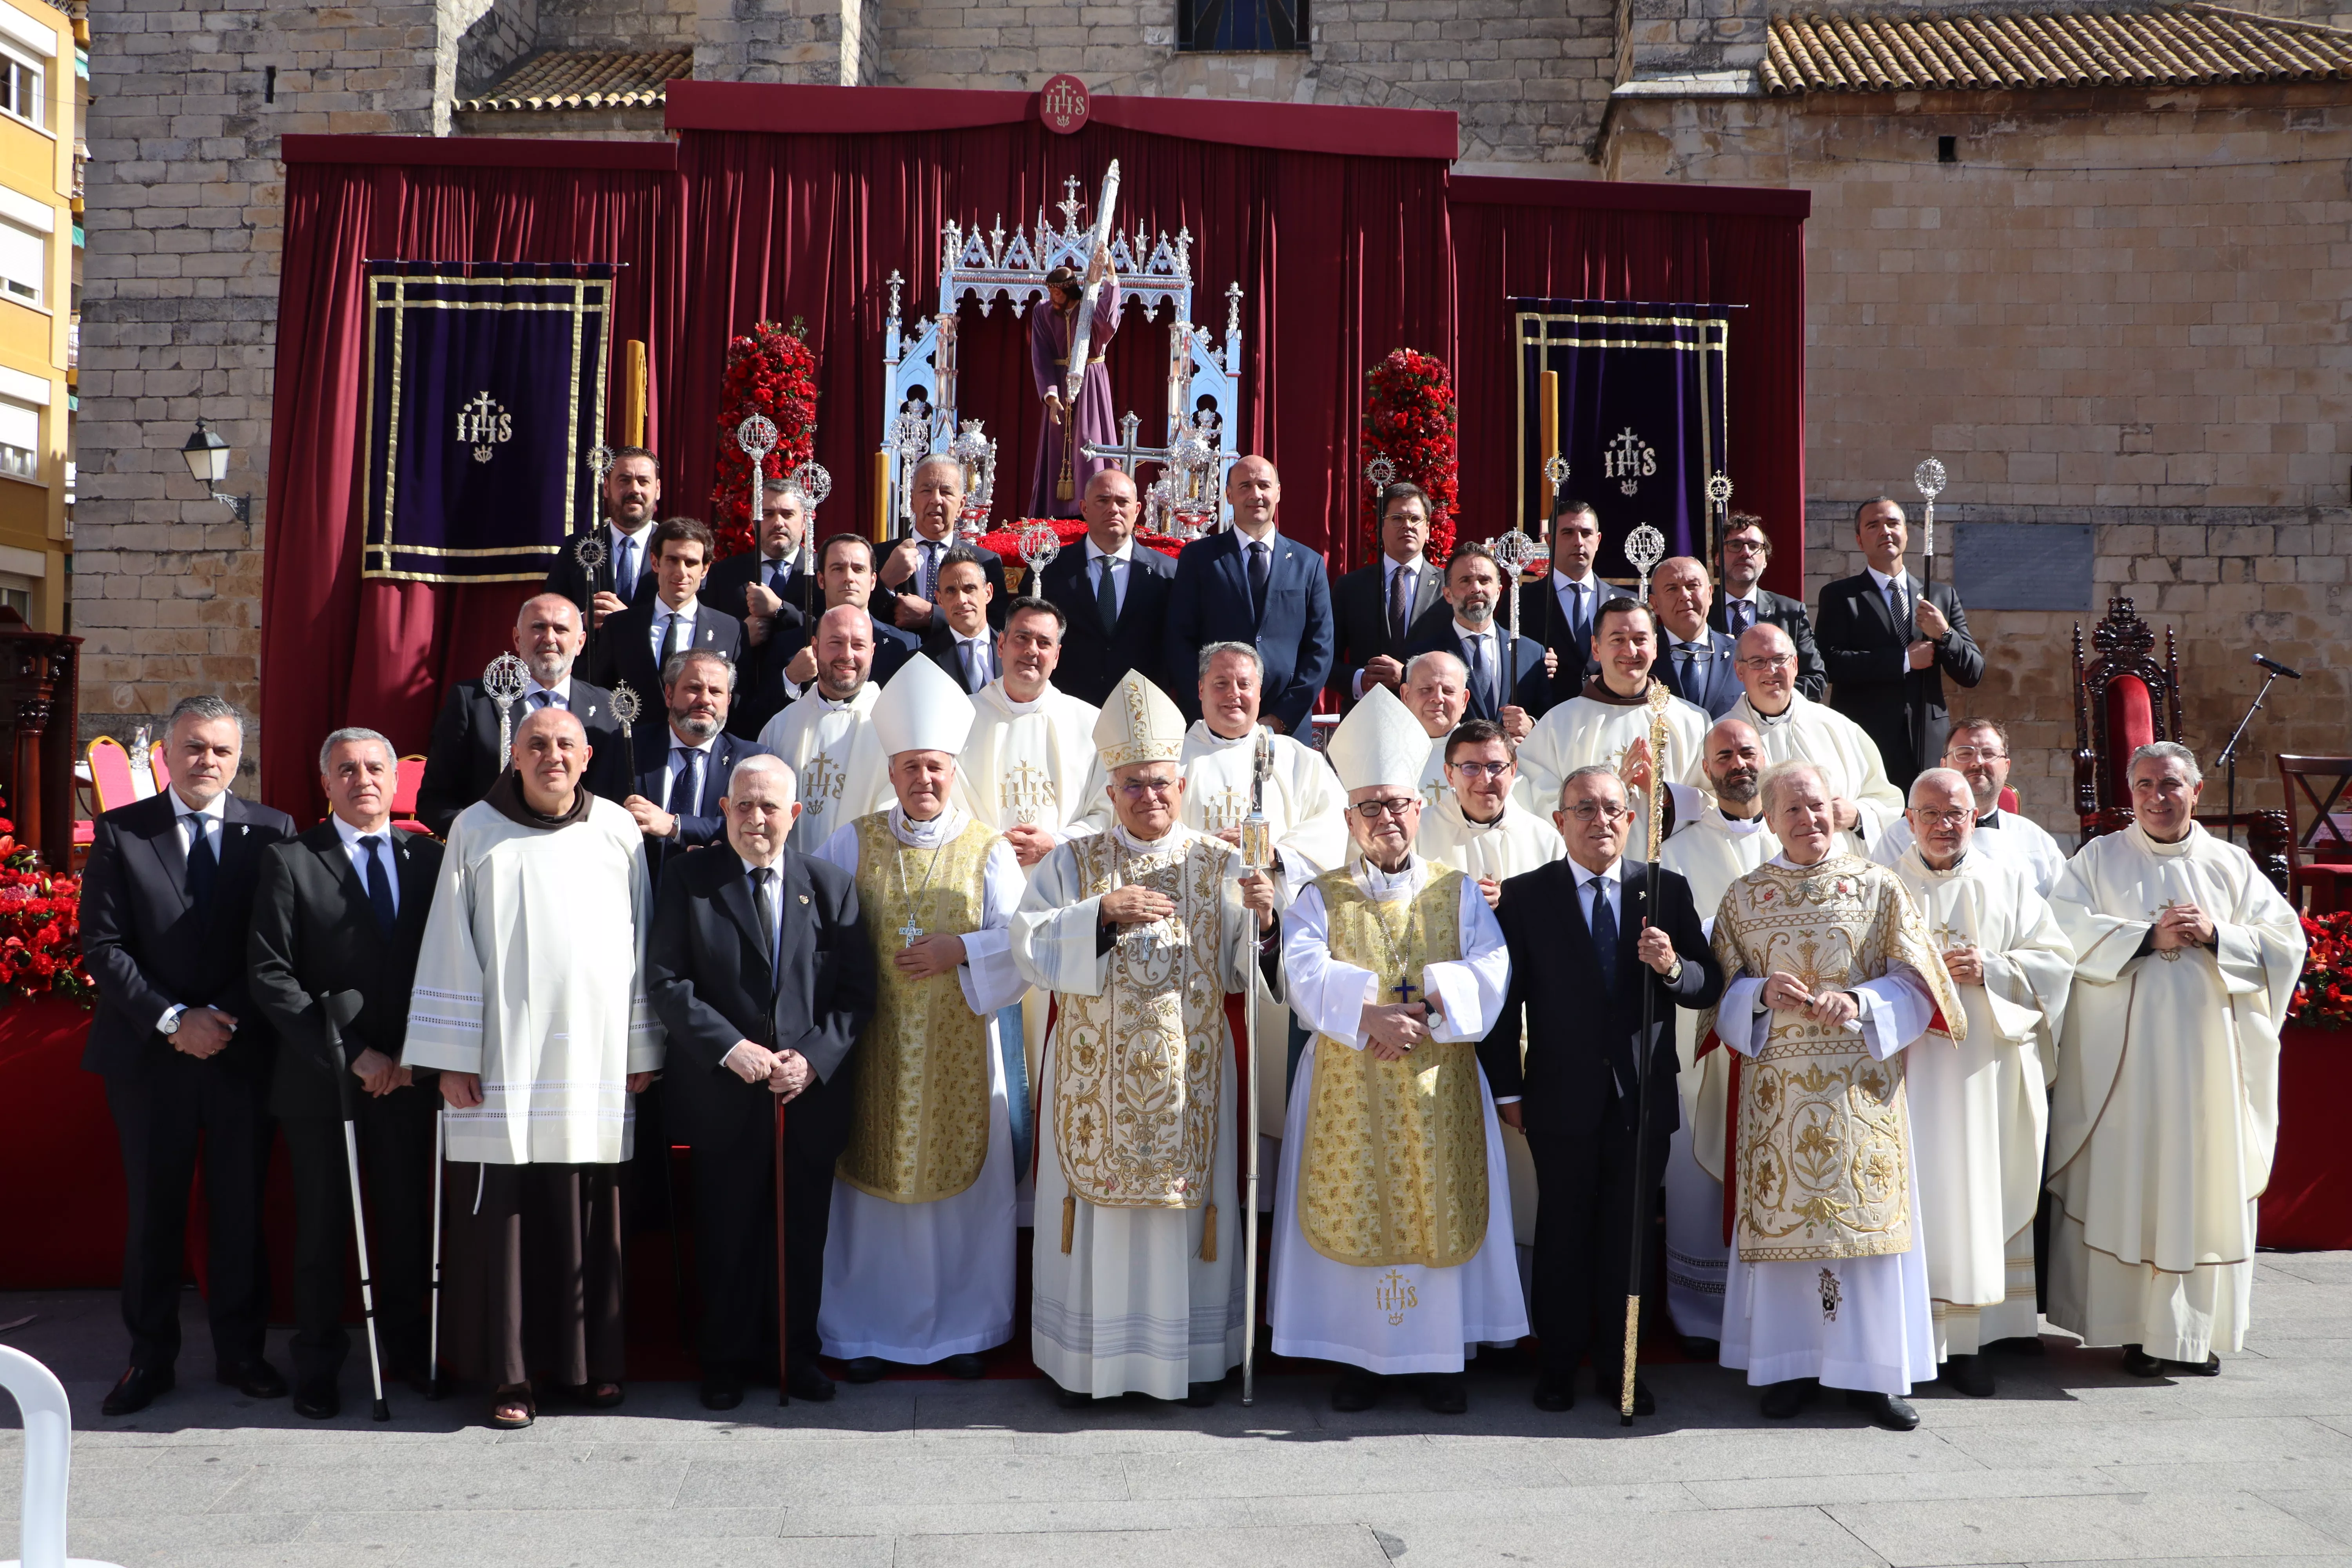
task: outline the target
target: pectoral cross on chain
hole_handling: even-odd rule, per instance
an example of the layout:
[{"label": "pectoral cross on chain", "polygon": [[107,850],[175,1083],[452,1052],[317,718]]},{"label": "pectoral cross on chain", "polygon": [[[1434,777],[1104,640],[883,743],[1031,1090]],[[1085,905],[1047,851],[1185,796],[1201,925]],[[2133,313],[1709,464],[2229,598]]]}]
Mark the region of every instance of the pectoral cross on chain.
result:
[{"label": "pectoral cross on chain", "polygon": [[902,939],[902,947],[910,947],[913,941],[924,934],[923,930],[910,912],[905,924],[897,929]]},{"label": "pectoral cross on chain", "polygon": [[1411,1005],[1414,993],[1419,989],[1412,984],[1408,978],[1401,978],[1400,982],[1391,989],[1400,995],[1400,1005]]}]

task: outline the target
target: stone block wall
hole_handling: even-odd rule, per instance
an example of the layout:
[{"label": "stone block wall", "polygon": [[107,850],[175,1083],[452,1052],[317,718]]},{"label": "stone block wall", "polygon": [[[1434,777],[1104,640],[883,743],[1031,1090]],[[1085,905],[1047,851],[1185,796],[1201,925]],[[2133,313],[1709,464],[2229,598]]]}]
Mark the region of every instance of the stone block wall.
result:
[{"label": "stone block wall", "polygon": [[882,39],[867,23],[879,9],[877,0],[697,0],[694,78],[704,80],[865,86],[876,82],[880,68]]},{"label": "stone block wall", "polygon": [[537,0],[536,47],[626,50],[646,50],[692,46],[697,40],[698,19],[695,0]]}]

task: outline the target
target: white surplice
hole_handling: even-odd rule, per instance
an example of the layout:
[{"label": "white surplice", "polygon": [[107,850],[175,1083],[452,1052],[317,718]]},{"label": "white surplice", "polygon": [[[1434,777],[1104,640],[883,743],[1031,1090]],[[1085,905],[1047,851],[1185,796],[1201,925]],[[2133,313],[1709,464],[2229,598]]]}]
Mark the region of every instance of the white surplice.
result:
[{"label": "white surplice", "polygon": [[[960,933],[966,954],[955,975],[966,1005],[987,1022],[990,1072],[987,1151],[979,1174],[962,1193],[928,1203],[898,1203],[874,1196],[842,1180],[834,1183],[818,1328],[825,1354],[840,1358],[871,1356],[908,1364],[924,1364],[1003,1343],[1013,1333],[1017,1237],[1007,1082],[998,1036],[997,1012],[1017,1001],[1029,987],[1011,958],[1010,921],[1026,886],[1012,847],[1000,837],[990,846],[983,868],[982,925]],[[912,822],[894,805],[889,815],[892,834],[903,844],[923,850],[943,847],[963,832],[972,817],[958,805],[926,822]],[[853,821],[834,833],[814,855],[856,877],[861,854]],[[897,933],[877,943],[877,963],[888,963]]]},{"label": "white surplice", "polygon": [[1424,814],[1436,808],[1452,792],[1445,767],[1445,754],[1450,739],[1450,732],[1433,739],[1429,759],[1424,766],[1419,785],[1424,803]]},{"label": "white surplice", "polygon": [[478,1074],[483,1101],[473,1109],[444,1108],[448,1160],[490,1163],[619,1163],[633,1152],[634,1101],[625,1089],[627,1074],[660,1068],[666,1038],[646,1003],[642,963],[651,903],[643,836],[629,813],[615,802],[597,797],[583,820],[550,830],[521,826],[485,801],[466,808],[451,826],[417,959],[402,1059],[410,1066]]},{"label": "white surplice", "polygon": [[853,698],[842,702],[826,698],[815,685],[771,719],[761,731],[758,743],[793,766],[796,776],[796,798],[803,808],[788,838],[790,847],[810,854],[842,826],[873,812],[887,809],[896,798],[888,778],[888,757],[883,752],[871,719],[881,688],[867,680]]},{"label": "white surplice", "polygon": [[[1724,717],[1753,726],[1761,740],[1768,764],[1803,760],[1819,767],[1832,795],[1854,801],[1860,820],[1859,831],[1841,831],[1832,842],[1832,852],[1869,856],[1879,838],[1901,817],[1906,802],[1887,776],[1876,744],[1852,719],[1792,689],[1787,707],[1776,715],[1761,715],[1745,694]],[[1696,772],[1685,781],[1703,785],[1704,775]]]},{"label": "white surplice", "polygon": [[[1517,750],[1519,777],[1513,797],[1549,822],[1566,776],[1583,765],[1606,764],[1623,773],[1626,755],[1633,742],[1648,737],[1651,715],[1645,702],[1606,702],[1583,694],[1552,707]],[[1667,707],[1668,744],[1657,775],[1668,783],[1689,782],[1703,788],[1705,776],[1697,772],[1706,733],[1713,721],[1704,710],[1675,697]],[[1644,841],[1646,817],[1640,802],[1628,837],[1629,853],[1636,853]],[[1692,808],[1690,797],[1677,797],[1677,813]]]},{"label": "white surplice", "polygon": [[[1037,1226],[1033,1251],[1032,1358],[1060,1388],[1108,1397],[1132,1391],[1164,1399],[1182,1398],[1190,1384],[1219,1382],[1241,1361],[1244,1322],[1239,1238],[1228,1216],[1215,1260],[1201,1259],[1206,1209],[1107,1207],[1080,1200],[1076,1205],[1070,1251],[1062,1251],[1056,1219]],[[1100,897],[1087,897],[1071,846],[1062,846],[1037,865],[1013,923],[1014,958],[1032,984],[1045,992],[1098,996],[1109,970],[1108,955],[1098,951]],[[1218,1124],[1211,1191],[1238,1194],[1234,1047],[1221,1005],[1215,1016]],[[1040,1075],[1036,1205],[1039,1215],[1058,1216],[1070,1190],[1056,1151],[1046,1143],[1055,1126],[1053,1045],[1049,1042]],[[1238,888],[1227,882],[1225,942],[1217,968],[1225,994],[1236,994],[1256,966],[1255,918],[1240,906]],[[1137,840],[1114,821],[1108,830],[1133,853],[1160,853],[1204,837],[1179,823],[1160,840]]]},{"label": "white surplice", "polygon": [[[1682,1118],[1671,1140],[1664,1174],[1667,1308],[1679,1333],[1719,1341],[1730,1247],[1724,1236],[1724,1169],[1729,1091],[1728,1061],[1721,1051],[1696,1058],[1698,1013],[1677,1007],[1675,1020]],[[1780,844],[1760,816],[1733,819],[1709,805],[1698,816],[1678,819],[1676,830],[1661,848],[1660,865],[1683,876],[1692,889],[1695,908],[1710,937],[1717,910],[1731,884],[1780,853]]]},{"label": "white surplice", "polygon": [[[2066,852],[2045,828],[2017,813],[1997,810],[1978,822],[1971,842],[1971,853],[1984,853],[2023,864],[2035,892],[2046,901],[2067,861]],[[1895,868],[1915,841],[1907,817],[1898,816],[1887,825],[1870,849],[1870,858],[1882,866]]]},{"label": "white surplice", "polygon": [[[1935,1380],[1937,1363],[1925,1254],[1915,1223],[1913,1245],[1901,1253],[1856,1258],[1748,1263],[1733,1253],[1728,1266],[1719,1360],[1722,1366],[1747,1371],[1751,1386],[1812,1376],[1828,1387],[1902,1395],[1916,1383]],[[1880,978],[1852,987],[1862,1004],[1858,1026],[1874,1058],[1885,1061],[1923,1037],[1935,1012],[1927,984],[1905,966],[1896,964]],[[1768,1042],[1772,1015],[1762,1004],[1764,978],[1742,974],[1727,983],[1718,1012],[1717,1036],[1726,1046],[1753,1058]],[[1916,1143],[1906,1153],[1912,1215],[1920,1215]],[[1769,863],[1790,865],[1781,855]]]},{"label": "white surplice", "polygon": [[[1478,1079],[1486,1142],[1488,1216],[1484,1238],[1475,1256],[1454,1268],[1348,1265],[1325,1257],[1306,1239],[1297,1214],[1298,1170],[1318,1054],[1330,1039],[1355,1050],[1364,1048],[1360,1010],[1380,999],[1378,975],[1330,957],[1327,910],[1319,889],[1310,884],[1295,900],[1284,919],[1285,983],[1292,1005],[1311,1037],[1298,1070],[1277,1184],[1268,1310],[1275,1353],[1340,1362],[1381,1374],[1460,1372],[1478,1343],[1511,1344],[1528,1331],[1514,1242],[1508,1181],[1491,1091],[1481,1069]],[[1461,959],[1424,965],[1420,988],[1444,1006],[1433,1037],[1447,1041],[1482,1040],[1498,1018],[1509,982],[1509,955],[1498,925],[1474,882],[1465,879],[1458,915]],[[1397,874],[1384,874],[1358,858],[1352,868],[1358,886],[1373,900],[1412,900],[1426,886],[1430,864],[1416,854]],[[1383,1282],[1402,1273],[1414,1304],[1399,1314],[1382,1302]]]},{"label": "white surplice", "polygon": [[2047,1121],[2046,1079],[2073,974],[2074,952],[2022,864],[1979,850],[1980,833],[1958,865],[1944,872],[1928,867],[1915,846],[1892,868],[1912,897],[1937,952],[1973,947],[1984,964],[1982,984],[1956,984],[1967,1019],[1966,1038],[1956,1045],[1933,1033],[1906,1058],[1906,1098],[1918,1169],[1920,1237],[1926,1248],[1938,1357],[1977,1354],[1985,1343],[2039,1333],[2032,1228],[2039,1200]]},{"label": "white surplice", "polygon": [[[2306,942],[2296,915],[2245,853],[2192,824],[2181,842],[2161,845],[2137,824],[2093,840],[2068,863],[2050,901],[2078,957],[2052,1094],[2048,1188],[2059,1203],[2050,1244],[2049,1320],[2097,1345],[2138,1343],[2152,1357],[2196,1363],[2216,1350],[2241,1350],[2251,1305],[2257,1200],[2268,1183],[2277,1131],[2279,1028],[2305,960]],[[2175,903],[2194,903],[2215,925],[2215,946],[2140,953],[2157,914]]]}]

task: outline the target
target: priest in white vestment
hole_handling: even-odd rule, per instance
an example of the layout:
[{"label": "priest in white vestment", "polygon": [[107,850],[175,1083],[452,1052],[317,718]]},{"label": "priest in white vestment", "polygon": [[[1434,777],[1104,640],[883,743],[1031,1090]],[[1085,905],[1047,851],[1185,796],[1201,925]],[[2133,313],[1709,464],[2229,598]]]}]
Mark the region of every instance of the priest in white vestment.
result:
[{"label": "priest in white vestment", "polygon": [[1247,1313],[1241,1291],[1242,1207],[1236,1164],[1238,1088],[1224,997],[1241,992],[1273,934],[1277,885],[1264,872],[1235,876],[1237,850],[1181,823],[1183,720],[1173,703],[1138,672],[1128,672],[1103,708],[1096,736],[1116,816],[1106,833],[1063,842],[1035,869],[1013,926],[1015,961],[1029,982],[1054,994],[1056,1015],[1041,1067],[1031,1355],[1069,1407],[1131,1392],[1206,1406],[1242,1355]]},{"label": "priest in white vestment", "polygon": [[2038,1339],[2033,1224],[2039,1202],[2047,1121],[2047,1077],[2073,975],[2074,952],[2022,864],[1981,851],[1969,782],[1955,770],[1935,767],[1913,781],[1906,817],[1916,840],[1893,868],[1910,894],[1958,991],[1967,1020],[1966,1038],[1952,1050],[1933,1048],[1937,1037],[1906,1058],[1940,1381],[1971,1396],[1991,1396],[1995,1379],[1979,1352],[1998,1341]]},{"label": "priest in white vestment", "polygon": [[763,726],[758,742],[794,769],[803,812],[792,831],[791,848],[811,854],[846,822],[888,806],[893,798],[885,759],[875,736],[870,718],[880,691],[868,680],[875,655],[872,617],[859,605],[840,605],[820,616],[810,645],[816,665],[813,685]]},{"label": "priest in white vestment", "polygon": [[1797,689],[1798,656],[1788,634],[1778,626],[1760,622],[1740,636],[1735,665],[1744,693],[1725,716],[1749,724],[1763,740],[1767,766],[1799,760],[1817,768],[1830,788],[1839,835],[1835,851],[1868,857],[1884,836],[1903,819],[1904,797],[1886,774],[1876,743],[1853,721],[1826,704],[1811,700]]},{"label": "priest in white vestment", "polygon": [[[2011,763],[2006,728],[1998,720],[1965,717],[1953,722],[1939,765],[1960,773],[1969,783],[1976,807],[1975,833],[1971,847],[1975,852],[2014,859],[2024,865],[2037,894],[2047,900],[2066,862],[2068,855],[2048,831],[2017,811],[2001,811],[1999,799],[2009,780]],[[1914,840],[1907,816],[1890,825],[1871,849],[1872,858],[1891,867],[1898,863]]]},{"label": "priest in white vestment", "polygon": [[2306,941],[2296,915],[2242,850],[2210,835],[2192,819],[2203,782],[2194,754],[2173,742],[2140,747],[2128,766],[2135,822],[2125,830],[2093,839],[2069,862],[2050,900],[2078,956],[2052,1095],[2048,1187],[2057,1203],[2049,1247],[2048,1318],[2095,1346],[2122,1345],[2126,1370],[2142,1376],[2218,1374],[2218,1347],[2241,1350],[2250,1313],[2258,1199],[2269,1181],[2278,1121],[2279,1028],[2305,959]]},{"label": "priest in white vestment", "polygon": [[1406,660],[1404,681],[1399,691],[1410,712],[1419,721],[1431,743],[1419,784],[1426,810],[1434,807],[1452,793],[1444,762],[1446,742],[1465,714],[1468,701],[1466,668],[1455,654],[1431,650]]},{"label": "priest in white vestment", "polygon": [[[1096,833],[1109,816],[1105,777],[1092,738],[1099,710],[1054,686],[1067,623],[1063,611],[1049,599],[1021,597],[1011,601],[998,645],[1001,677],[970,699],[976,719],[956,766],[956,800],[976,818],[1005,836],[1026,879],[1051,850],[1065,839]],[[1000,1047],[1004,1058],[1022,1223],[1027,1224],[1033,1197],[1034,1095],[1049,1010],[1046,995],[1031,990],[999,1019]]]},{"label": "priest in white vestment", "polygon": [[[1698,1361],[1712,1360],[1718,1354],[1729,1245],[1725,1230],[1723,1176],[1730,1079],[1728,1052],[1716,1051],[1698,1057],[1698,1013],[1678,1009],[1675,1028],[1683,1114],[1670,1143],[1664,1177],[1667,1307],[1686,1354]],[[1697,812],[1680,817],[1660,852],[1659,865],[1685,878],[1710,938],[1715,915],[1731,884],[1780,853],[1780,843],[1764,818],[1759,786],[1764,763],[1761,742],[1751,726],[1734,718],[1713,724],[1705,739],[1700,765],[1710,801]]]},{"label": "priest in white vestment", "polygon": [[957,761],[972,727],[973,701],[932,659],[917,658],[900,668],[876,704],[872,721],[896,796],[892,807],[841,826],[815,853],[855,878],[866,937],[875,946],[878,1007],[859,1041],[849,1144],[836,1163],[818,1327],[825,1354],[844,1361],[848,1382],[873,1383],[892,1364],[938,1365],[956,1378],[982,1376],[982,1352],[1013,1335],[1016,1242],[1015,1181],[1004,1058],[996,1040],[999,1015],[1028,988],[1011,957],[1010,920],[1026,888],[1013,846],[952,799]]},{"label": "priest in white vestment", "polygon": [[439,1071],[452,1188],[447,1220],[452,1258],[450,1349],[493,1387],[491,1426],[528,1426],[535,1416],[534,1372],[597,1406],[619,1404],[623,1372],[621,1166],[632,1154],[633,1101],[662,1064],[663,1035],[647,1005],[643,962],[651,897],[641,832],[628,811],[582,786],[591,751],[578,717],[553,707],[526,716],[514,733],[509,769],[452,824],[417,962],[404,1061]]},{"label": "priest in white vestment", "polygon": [[[1653,611],[1631,598],[1618,597],[1602,604],[1595,626],[1591,652],[1600,668],[1578,695],[1553,706],[1517,750],[1518,798],[1528,810],[1545,815],[1556,808],[1561,784],[1579,767],[1606,764],[1646,801],[1651,792],[1648,690],[1659,649],[1658,623]],[[1655,760],[1677,814],[1696,812],[1702,805],[1691,784],[1697,773],[1701,743],[1712,720],[1705,710],[1676,697],[1669,701],[1667,757]],[[1646,815],[1637,814],[1627,841],[1646,844]]]},{"label": "priest in white vestment", "polygon": [[1475,1047],[1494,1026],[1509,984],[1509,958],[1493,912],[1472,879],[1415,855],[1427,735],[1397,698],[1376,688],[1335,729],[1328,749],[1348,795],[1351,858],[1302,889],[1284,919],[1283,959],[1289,1002],[1312,1034],[1292,1094],[1277,1184],[1269,1304],[1275,1353],[1342,1363],[1333,1407],[1360,1411],[1380,1402],[1385,1376],[1421,1373],[1423,1404],[1442,1415],[1466,1410],[1465,1361],[1480,1343],[1512,1344],[1528,1331],[1497,1119]]},{"label": "priest in white vestment", "polygon": [[1768,768],[1760,788],[1782,853],[1733,884],[1717,913],[1713,940],[1727,982],[1720,1005],[1701,1026],[1742,1058],[1733,1076],[1738,1136],[1732,1158],[1735,1252],[1727,1275],[1720,1361],[1766,1388],[1762,1413],[1778,1420],[1799,1415],[1823,1384],[1846,1390],[1849,1404],[1885,1428],[1910,1431],[1919,1417],[1906,1397],[1913,1383],[1933,1380],[1937,1367],[1902,1056],[1911,1047],[1949,1050],[1966,1036],[1966,1018],[1943,965],[1906,892],[1888,870],[1834,849],[1835,796],[1815,765],[1794,761]]}]

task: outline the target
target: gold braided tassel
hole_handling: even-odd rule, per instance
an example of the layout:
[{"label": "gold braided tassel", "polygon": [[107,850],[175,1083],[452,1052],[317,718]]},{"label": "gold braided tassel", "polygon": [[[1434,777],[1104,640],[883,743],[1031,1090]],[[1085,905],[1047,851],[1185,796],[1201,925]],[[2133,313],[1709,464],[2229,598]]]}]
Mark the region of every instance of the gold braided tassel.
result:
[{"label": "gold braided tassel", "polygon": [[1211,1263],[1217,1261],[1217,1208],[1213,1203],[1204,1206],[1203,1234],[1199,1257],[1201,1261]]},{"label": "gold braided tassel", "polygon": [[1066,1255],[1072,1253],[1076,1207],[1075,1194],[1066,1194],[1062,1212],[1061,1251]]}]

